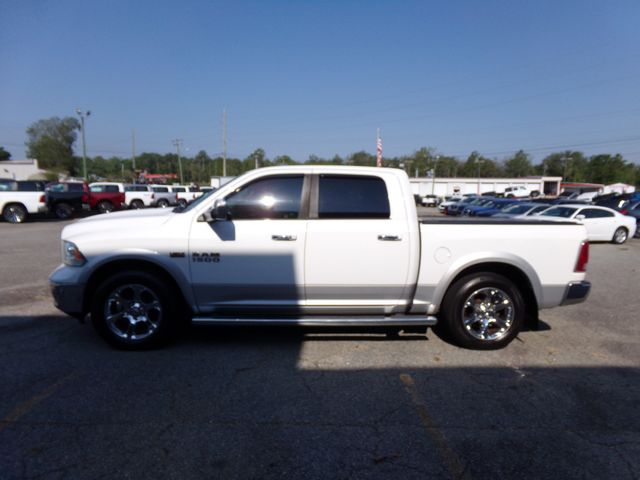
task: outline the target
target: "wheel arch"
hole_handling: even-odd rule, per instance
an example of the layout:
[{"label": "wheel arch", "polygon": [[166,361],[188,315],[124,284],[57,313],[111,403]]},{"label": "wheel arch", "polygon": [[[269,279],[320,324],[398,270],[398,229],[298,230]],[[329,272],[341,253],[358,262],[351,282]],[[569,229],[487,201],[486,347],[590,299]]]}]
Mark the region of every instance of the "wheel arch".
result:
[{"label": "wheel arch", "polygon": [[527,327],[534,328],[538,321],[538,312],[539,308],[538,297],[535,290],[540,288],[539,281],[534,271],[528,272],[529,268],[506,261],[501,260],[488,259],[484,261],[479,261],[461,268],[450,275],[445,287],[439,291],[439,298],[435,299],[437,305],[441,305],[446,294],[452,285],[461,278],[471,274],[485,272],[495,273],[503,276],[512,281],[521,293],[525,304],[525,324]]},{"label": "wheel arch", "polygon": [[119,258],[110,260],[100,265],[92,271],[86,283],[83,299],[83,312],[89,312],[90,308],[91,299],[101,283],[110,276],[116,273],[127,271],[142,271],[156,276],[164,281],[177,295],[179,304],[188,312],[193,312],[194,307],[190,293],[183,290],[180,285],[189,283],[176,281],[175,275],[170,272],[163,266],[149,259],[126,257]]},{"label": "wheel arch", "polygon": [[1,214],[4,218],[5,210],[8,208],[12,206],[18,206],[24,209],[25,213],[25,217],[23,221],[27,220],[29,216],[29,210],[26,205],[22,202],[18,201],[14,201],[10,200],[3,205],[1,210],[0,211],[0,216]]},{"label": "wheel arch", "polygon": [[2,208],[1,212],[5,212],[3,211],[8,207],[16,205],[21,207],[24,208],[27,212],[28,214],[28,209],[26,205],[23,203],[19,201],[7,201],[2,207]]}]

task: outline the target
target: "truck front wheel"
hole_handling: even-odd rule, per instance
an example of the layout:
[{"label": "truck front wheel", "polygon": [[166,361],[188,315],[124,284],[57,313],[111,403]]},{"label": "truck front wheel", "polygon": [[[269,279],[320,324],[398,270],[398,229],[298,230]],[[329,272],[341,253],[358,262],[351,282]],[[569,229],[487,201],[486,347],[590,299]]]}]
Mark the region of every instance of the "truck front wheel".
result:
[{"label": "truck front wheel", "polygon": [[178,310],[174,295],[164,283],[152,275],[145,272],[134,272],[130,271],[116,274],[104,280],[96,290],[91,306],[91,316],[93,324],[98,333],[109,343],[117,348],[131,350],[138,350],[159,346],[167,342],[176,331],[178,324]]},{"label": "truck front wheel", "polygon": [[523,326],[525,313],[524,303],[519,289],[506,277],[490,272],[479,272],[462,277],[451,285],[443,301],[441,318],[443,331],[449,339],[459,346],[476,350],[495,350],[505,347],[517,336]]}]

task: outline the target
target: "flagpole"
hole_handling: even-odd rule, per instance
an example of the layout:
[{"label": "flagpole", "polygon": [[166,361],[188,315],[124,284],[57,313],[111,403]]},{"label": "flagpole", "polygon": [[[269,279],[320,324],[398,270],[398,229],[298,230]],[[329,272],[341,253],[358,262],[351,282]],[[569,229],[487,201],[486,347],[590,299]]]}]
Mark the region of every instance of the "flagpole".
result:
[{"label": "flagpole", "polygon": [[380,128],[377,128],[377,132],[376,149],[377,153],[376,162],[376,166],[378,167],[382,167],[382,141],[380,137]]}]

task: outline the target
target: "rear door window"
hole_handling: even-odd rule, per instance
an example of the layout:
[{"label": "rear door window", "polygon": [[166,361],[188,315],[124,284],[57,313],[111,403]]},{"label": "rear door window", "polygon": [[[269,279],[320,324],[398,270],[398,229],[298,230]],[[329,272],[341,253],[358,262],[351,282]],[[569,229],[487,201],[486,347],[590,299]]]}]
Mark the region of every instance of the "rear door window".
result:
[{"label": "rear door window", "polygon": [[583,215],[584,215],[586,219],[613,217],[613,213],[609,212],[605,210],[586,208],[588,209],[584,209],[579,213]]},{"label": "rear door window", "polygon": [[390,207],[386,185],[382,178],[374,176],[332,175],[319,175],[318,219],[390,219]]}]

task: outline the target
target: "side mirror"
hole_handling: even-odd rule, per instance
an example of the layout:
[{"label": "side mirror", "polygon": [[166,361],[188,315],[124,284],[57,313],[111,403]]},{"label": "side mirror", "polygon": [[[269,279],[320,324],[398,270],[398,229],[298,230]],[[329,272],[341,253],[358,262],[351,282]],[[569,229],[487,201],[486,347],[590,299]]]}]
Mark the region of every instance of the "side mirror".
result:
[{"label": "side mirror", "polygon": [[231,219],[230,212],[224,200],[220,199],[216,201],[212,209],[203,213],[198,219],[199,222],[204,222],[211,223],[219,221],[227,221]]},{"label": "side mirror", "polygon": [[586,218],[585,215],[581,214],[577,215],[576,215],[575,219],[581,221],[585,219]]}]

